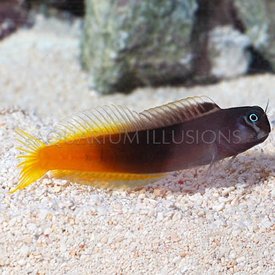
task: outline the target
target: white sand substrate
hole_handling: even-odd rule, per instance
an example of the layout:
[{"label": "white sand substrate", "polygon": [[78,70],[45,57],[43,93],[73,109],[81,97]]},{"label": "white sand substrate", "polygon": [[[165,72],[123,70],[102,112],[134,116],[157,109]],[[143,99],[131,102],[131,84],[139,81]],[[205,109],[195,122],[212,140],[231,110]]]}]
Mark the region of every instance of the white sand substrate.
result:
[{"label": "white sand substrate", "polygon": [[265,106],[268,99],[270,100],[268,113],[271,121],[275,121],[275,76],[267,75],[246,77],[214,85],[189,88],[178,88],[140,89],[128,95],[117,94],[103,97],[94,92],[89,86],[89,76],[82,71],[78,62],[79,52],[79,22],[70,25],[54,20],[45,20],[39,16],[37,25],[32,29],[19,31],[0,43],[0,274],[7,274],[234,274],[275,274],[274,236],[275,158],[274,141],[275,135],[273,130],[266,142],[238,156],[233,163],[227,161],[218,164],[209,171],[207,167],[173,173],[155,184],[135,190],[103,190],[51,178],[47,176],[28,188],[13,195],[8,194],[8,190],[16,185],[19,173],[16,157],[15,129],[19,127],[43,138],[56,122],[79,111],[110,103],[119,103],[136,110],[140,110],[192,95],[208,95],[222,107],[249,105]]}]

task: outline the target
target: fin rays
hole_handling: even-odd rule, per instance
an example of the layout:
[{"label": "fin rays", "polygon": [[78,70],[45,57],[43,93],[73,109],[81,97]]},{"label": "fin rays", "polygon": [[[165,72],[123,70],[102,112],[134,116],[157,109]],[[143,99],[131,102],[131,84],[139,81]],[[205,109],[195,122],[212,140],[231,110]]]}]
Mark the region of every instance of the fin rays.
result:
[{"label": "fin rays", "polygon": [[41,168],[39,162],[38,153],[40,148],[47,146],[43,142],[18,128],[16,131],[19,136],[18,141],[22,146],[16,148],[21,152],[17,157],[17,158],[22,160],[18,165],[19,168],[21,168],[21,172],[19,180],[18,186],[9,193],[13,193],[26,187],[43,176],[47,171]]},{"label": "fin rays", "polygon": [[[140,113],[132,111],[125,107],[113,105],[100,107],[94,110],[81,113],[66,122],[57,125],[56,130],[57,135],[53,142],[54,143],[60,143],[77,139],[95,137],[100,135],[113,134],[124,132],[129,132],[168,126],[179,123],[183,123],[187,121],[217,110],[221,108],[206,97],[190,97],[185,99],[184,99],[146,110]],[[207,109],[205,106],[207,103]]]},{"label": "fin rays", "polygon": [[108,173],[86,172],[66,170],[55,170],[50,173],[55,177],[72,181],[76,181],[83,184],[88,185],[95,187],[108,188],[115,188],[115,189],[128,187],[132,188],[134,187],[143,186],[151,182],[156,181],[166,174],[136,174],[114,173]]}]

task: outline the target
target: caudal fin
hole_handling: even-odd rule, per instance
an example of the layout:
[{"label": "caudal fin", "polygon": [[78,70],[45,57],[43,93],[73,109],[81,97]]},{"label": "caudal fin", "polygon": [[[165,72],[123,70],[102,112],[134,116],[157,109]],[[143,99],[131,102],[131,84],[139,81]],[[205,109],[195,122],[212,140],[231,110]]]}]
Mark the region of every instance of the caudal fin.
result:
[{"label": "caudal fin", "polygon": [[39,150],[47,145],[41,141],[35,137],[34,137],[20,129],[15,130],[19,136],[18,141],[23,145],[17,148],[20,152],[17,158],[22,159],[18,166],[21,170],[19,181],[18,185],[14,189],[9,192],[12,193],[25,188],[43,176],[48,171],[41,167],[39,160]]}]

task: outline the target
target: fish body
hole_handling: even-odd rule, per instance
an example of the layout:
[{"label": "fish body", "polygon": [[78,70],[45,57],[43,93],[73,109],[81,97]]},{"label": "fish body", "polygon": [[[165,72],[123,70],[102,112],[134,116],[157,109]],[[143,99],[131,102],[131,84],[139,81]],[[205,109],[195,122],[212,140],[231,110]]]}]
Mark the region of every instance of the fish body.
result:
[{"label": "fish body", "polygon": [[24,132],[20,131],[22,147],[18,148],[24,153],[18,156],[24,160],[18,165],[22,167],[19,185],[14,190],[22,189],[37,180],[50,170],[55,177],[72,179],[80,182],[84,180],[92,185],[95,180],[102,179],[111,182],[118,180],[126,181],[126,185],[135,180],[141,180],[160,177],[165,173],[213,163],[222,159],[239,154],[262,142],[267,138],[270,131],[270,125],[265,112],[259,106],[222,109],[209,99],[195,97],[174,102],[138,113],[119,106],[104,107],[78,116],[66,123],[57,127],[58,133],[55,141],[46,144]]}]

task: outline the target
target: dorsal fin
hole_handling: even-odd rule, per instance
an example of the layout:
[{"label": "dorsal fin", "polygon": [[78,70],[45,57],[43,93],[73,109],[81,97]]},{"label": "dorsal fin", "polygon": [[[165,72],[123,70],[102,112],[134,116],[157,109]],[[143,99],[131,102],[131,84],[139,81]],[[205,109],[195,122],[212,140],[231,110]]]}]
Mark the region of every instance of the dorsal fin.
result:
[{"label": "dorsal fin", "polygon": [[171,125],[185,122],[202,116],[211,112],[216,111],[220,109],[220,107],[207,97],[200,97],[196,96],[194,97],[190,97],[176,101],[160,106],[146,110],[140,113],[141,116],[146,117],[150,121],[155,124],[155,127],[162,127]]},{"label": "dorsal fin", "polygon": [[146,128],[145,122],[142,122],[138,113],[134,111],[130,111],[128,108],[120,106],[114,105],[106,106],[99,107],[90,111],[86,111],[79,114],[75,116],[67,121],[59,123],[55,128],[54,134],[52,142],[54,143],[58,143],[66,141],[70,141],[83,138],[88,138],[92,136],[94,137],[102,135],[134,131],[141,129]]},{"label": "dorsal fin", "polygon": [[140,113],[132,111],[125,107],[112,105],[110,106],[104,106],[91,111],[83,112],[64,123],[60,123],[56,128],[54,138],[51,142],[57,143],[79,139],[93,137],[102,135],[119,133],[137,131],[168,126],[184,122],[204,115],[220,109],[218,105],[217,105],[208,98],[204,97],[191,97],[184,99],[146,110]]}]

